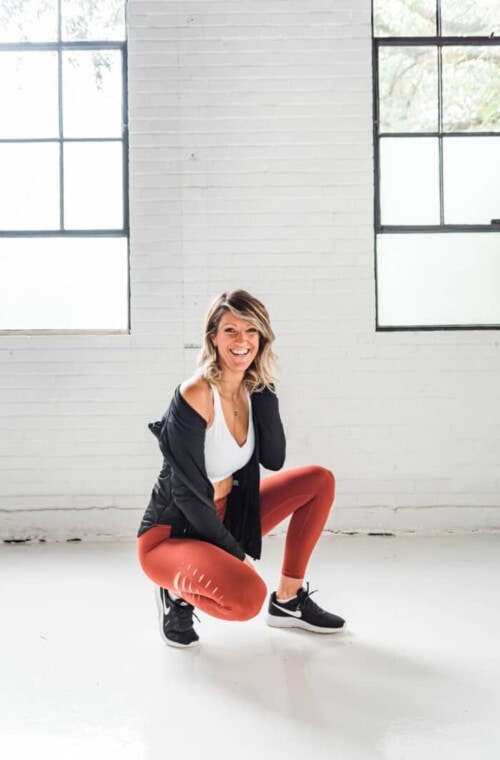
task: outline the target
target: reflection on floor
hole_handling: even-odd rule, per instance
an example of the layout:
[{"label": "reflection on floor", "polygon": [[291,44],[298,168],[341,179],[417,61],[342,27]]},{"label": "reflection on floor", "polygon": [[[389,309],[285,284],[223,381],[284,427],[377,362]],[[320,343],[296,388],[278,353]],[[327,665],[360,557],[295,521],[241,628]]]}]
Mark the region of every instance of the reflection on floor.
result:
[{"label": "reflection on floor", "polygon": [[[183,651],[166,647],[158,634],[152,586],[138,568],[134,543],[0,545],[1,662],[0,667],[0,742],[3,757],[13,760],[166,760],[170,758],[325,760],[422,760],[498,760],[500,749],[500,607],[499,602],[500,534],[432,537],[377,537],[324,535],[310,565],[309,578],[316,602],[348,619],[348,631],[335,637],[265,627],[263,614],[247,623],[224,623],[200,614],[200,647]],[[263,560],[257,566],[271,589],[279,568],[283,537],[265,539]]]}]

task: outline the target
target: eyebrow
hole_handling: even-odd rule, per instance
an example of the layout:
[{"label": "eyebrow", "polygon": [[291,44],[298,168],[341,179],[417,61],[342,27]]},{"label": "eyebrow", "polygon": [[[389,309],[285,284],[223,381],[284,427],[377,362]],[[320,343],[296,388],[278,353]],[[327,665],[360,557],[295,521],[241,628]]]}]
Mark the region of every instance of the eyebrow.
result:
[{"label": "eyebrow", "polygon": [[[221,329],[232,328],[236,328],[236,325],[229,323],[224,325],[223,325]],[[242,329],[247,330],[251,329],[253,330],[257,330],[257,328],[252,325],[250,325],[247,327]]]}]

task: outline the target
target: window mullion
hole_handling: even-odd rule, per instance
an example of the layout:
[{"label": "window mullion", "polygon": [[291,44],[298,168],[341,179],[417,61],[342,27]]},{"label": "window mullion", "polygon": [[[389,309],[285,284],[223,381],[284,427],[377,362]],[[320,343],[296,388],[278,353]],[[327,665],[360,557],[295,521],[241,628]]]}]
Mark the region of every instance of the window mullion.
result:
[{"label": "window mullion", "polygon": [[445,222],[444,217],[444,180],[443,157],[443,127],[442,72],[442,46],[438,44],[437,52],[438,62],[438,134],[439,176],[440,225],[443,226]]},{"label": "window mullion", "polygon": [[373,139],[374,143],[374,162],[375,184],[376,190],[374,194],[374,213],[375,229],[379,231],[381,224],[380,183],[380,152],[379,93],[379,46],[376,40],[374,42],[372,55],[373,77],[374,88],[373,107],[374,133]]},{"label": "window mullion", "polygon": [[58,59],[58,125],[59,147],[59,182],[60,204],[60,229],[64,231],[64,172],[63,149],[63,115],[62,72],[62,17],[61,0],[57,0],[58,28],[58,47],[57,51]]},{"label": "window mullion", "polygon": [[127,86],[128,76],[127,49],[125,45],[121,48],[122,91],[122,132],[121,130],[122,142],[123,190],[123,226],[128,234],[129,226],[129,216],[128,193],[129,178],[128,169],[128,145],[129,141],[128,118],[128,107]]},{"label": "window mullion", "polygon": [[60,202],[60,229],[64,230],[64,171],[63,148],[63,113],[62,78],[63,74],[62,69],[62,49],[58,48],[58,99],[59,117],[58,121],[59,135],[59,180]]}]

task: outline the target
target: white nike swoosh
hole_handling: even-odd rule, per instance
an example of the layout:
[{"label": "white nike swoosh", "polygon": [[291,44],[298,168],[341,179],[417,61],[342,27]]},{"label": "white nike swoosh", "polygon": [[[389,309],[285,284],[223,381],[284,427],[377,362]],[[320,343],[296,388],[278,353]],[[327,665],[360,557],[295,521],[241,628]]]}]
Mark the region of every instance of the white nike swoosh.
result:
[{"label": "white nike swoosh", "polygon": [[167,605],[163,596],[162,594],[162,603],[164,614],[166,617],[170,612],[170,607],[168,606]]},{"label": "white nike swoosh", "polygon": [[273,606],[274,606],[281,611],[291,616],[299,618],[303,615],[301,611],[292,611],[277,604],[273,602],[272,601]]}]

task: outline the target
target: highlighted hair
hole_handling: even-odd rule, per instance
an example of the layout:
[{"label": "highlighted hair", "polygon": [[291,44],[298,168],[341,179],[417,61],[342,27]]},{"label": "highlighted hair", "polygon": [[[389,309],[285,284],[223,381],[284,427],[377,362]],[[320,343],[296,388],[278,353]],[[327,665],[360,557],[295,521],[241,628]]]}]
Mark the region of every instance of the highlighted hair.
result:
[{"label": "highlighted hair", "polygon": [[222,371],[218,359],[218,352],[211,339],[216,335],[220,321],[224,313],[229,312],[240,319],[245,320],[259,331],[259,349],[257,355],[245,374],[245,384],[250,393],[263,390],[266,386],[274,390],[274,384],[277,378],[272,371],[277,368],[277,358],[272,349],[272,344],[275,339],[274,333],[271,327],[269,315],[264,305],[256,298],[244,290],[236,290],[225,292],[216,297],[211,304],[205,317],[203,346],[198,358],[201,376],[210,382],[215,383],[222,377]]}]

